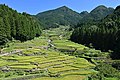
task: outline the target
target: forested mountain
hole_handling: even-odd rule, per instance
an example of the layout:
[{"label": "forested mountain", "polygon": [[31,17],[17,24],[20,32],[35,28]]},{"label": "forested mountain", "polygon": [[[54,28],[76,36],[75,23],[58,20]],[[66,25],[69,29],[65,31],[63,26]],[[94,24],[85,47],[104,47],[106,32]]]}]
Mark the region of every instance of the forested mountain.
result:
[{"label": "forested mountain", "polygon": [[[100,20],[107,16],[109,14],[113,13],[114,9],[109,7],[110,8],[105,7],[107,6],[101,5],[99,6],[94,9],[89,13],[86,11],[80,13],[81,17],[82,15],[83,17],[81,21],[82,22],[87,22]],[[83,16],[83,14],[84,14],[84,15]]]},{"label": "forested mountain", "polygon": [[12,10],[14,9],[7,7],[9,6],[3,5],[1,3],[0,8],[0,45],[1,45],[8,41],[8,40],[12,40],[12,38],[19,40],[24,41],[31,39],[33,39],[35,37],[40,35],[41,33],[41,27],[37,20],[38,19],[36,19],[32,17],[28,14],[24,12],[25,13],[20,14],[22,13],[18,13],[16,10]]},{"label": "forested mountain", "polygon": [[71,40],[78,43],[84,44],[90,46],[91,46],[91,45],[97,49],[99,49],[103,51],[107,51],[110,50],[114,51],[112,55],[111,54],[112,58],[116,59],[120,59],[120,53],[119,55],[120,51],[120,6],[118,6],[114,11],[114,12],[103,19],[98,23],[92,22],[89,24],[84,24],[78,25],[78,29],[77,27],[73,32],[71,36]]},{"label": "forested mountain", "polygon": [[87,21],[87,22],[95,20],[99,20],[107,16],[107,15],[112,13],[114,9],[112,8],[108,8],[102,5],[97,7],[89,13],[86,11],[84,11],[80,13],[76,12],[69,8],[65,6],[52,10],[51,10],[37,14],[36,17],[37,18],[38,18],[41,23],[42,21],[42,23],[45,28],[54,27],[58,27],[58,25],[69,25],[73,26],[77,24],[78,24],[78,22],[82,23]]},{"label": "forested mountain", "polygon": [[72,10],[65,6],[52,10],[48,11],[37,14],[36,17],[43,23],[45,28],[54,27],[59,27],[57,26],[58,24],[63,25],[72,25],[77,24],[82,17],[79,15],[80,14]]}]

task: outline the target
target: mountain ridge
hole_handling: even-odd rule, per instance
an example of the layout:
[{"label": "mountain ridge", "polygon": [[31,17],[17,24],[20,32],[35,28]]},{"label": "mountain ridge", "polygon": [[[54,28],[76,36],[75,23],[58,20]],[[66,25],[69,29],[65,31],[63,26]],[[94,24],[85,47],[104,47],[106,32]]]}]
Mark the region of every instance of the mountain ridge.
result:
[{"label": "mountain ridge", "polygon": [[[89,12],[86,16],[86,13],[81,21],[85,22],[96,21],[100,20],[104,18],[108,15],[112,13],[113,13],[114,9],[114,8],[103,6],[105,5],[100,5],[98,6]],[[85,12],[85,11],[84,10],[84,12]]]},{"label": "mountain ridge", "polygon": [[69,8],[65,6],[62,6],[62,7],[55,9],[47,11],[40,13],[39,13],[35,16],[45,25],[43,26],[53,27],[57,27],[57,24],[64,25],[68,25],[77,24],[81,18],[81,15],[80,17],[79,13],[76,12]]},{"label": "mountain ridge", "polygon": [[44,12],[38,13],[39,14],[35,15],[36,19],[37,17],[39,21],[42,22],[44,27],[50,28],[53,27],[51,28],[58,27],[60,25],[67,25],[72,26],[76,25],[81,22],[87,22],[95,20],[100,20],[105,17],[109,14],[113,13],[113,10],[115,9],[108,7],[107,7],[103,5],[100,5],[98,6],[91,11],[90,13],[86,11],[84,11],[80,13],[77,12],[73,10],[66,6],[62,6],[58,8],[51,10],[49,10]]}]

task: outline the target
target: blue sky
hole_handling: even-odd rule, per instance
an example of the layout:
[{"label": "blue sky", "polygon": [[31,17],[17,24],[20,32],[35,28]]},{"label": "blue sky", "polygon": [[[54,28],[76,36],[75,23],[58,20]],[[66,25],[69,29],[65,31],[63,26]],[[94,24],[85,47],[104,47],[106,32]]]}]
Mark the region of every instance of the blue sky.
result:
[{"label": "blue sky", "polygon": [[97,6],[100,5],[104,5],[108,7],[114,7],[114,8],[119,5],[120,5],[120,0],[0,0],[0,4],[5,4],[14,9],[18,11],[19,12],[26,12],[30,14],[36,14],[40,12],[42,12],[48,10],[54,9],[59,7],[62,6],[67,6],[72,9],[78,12],[84,11],[88,10],[86,11],[91,11],[93,9]]}]

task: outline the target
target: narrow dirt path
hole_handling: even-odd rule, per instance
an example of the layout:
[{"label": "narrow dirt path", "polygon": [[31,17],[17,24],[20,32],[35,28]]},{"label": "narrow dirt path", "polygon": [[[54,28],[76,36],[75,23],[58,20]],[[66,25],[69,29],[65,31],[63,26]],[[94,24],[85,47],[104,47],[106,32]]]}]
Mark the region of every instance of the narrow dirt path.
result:
[{"label": "narrow dirt path", "polygon": [[5,56],[13,54],[22,52],[22,50],[16,50],[2,54],[0,54],[0,56]]}]

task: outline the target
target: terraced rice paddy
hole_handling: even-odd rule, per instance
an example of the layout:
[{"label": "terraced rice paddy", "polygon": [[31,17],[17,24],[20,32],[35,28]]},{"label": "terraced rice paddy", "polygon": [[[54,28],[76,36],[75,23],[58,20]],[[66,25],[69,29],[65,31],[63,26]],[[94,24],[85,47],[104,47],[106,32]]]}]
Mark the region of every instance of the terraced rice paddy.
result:
[{"label": "terraced rice paddy", "polygon": [[[81,75],[87,75],[94,72],[89,68],[93,68],[94,66],[95,65],[91,64],[86,60],[82,58],[77,58],[73,56],[64,55],[63,53],[59,52],[50,51],[50,53],[47,49],[46,52],[47,53],[43,52],[46,54],[37,56],[22,56],[14,55],[1,57],[1,61],[2,60],[0,63],[5,63],[1,65],[1,69],[4,70],[14,71],[18,70],[29,71],[46,71],[48,72],[46,76],[48,75],[51,76],[63,76],[72,74],[75,75],[75,74],[78,75],[78,74]],[[57,54],[55,55],[54,55],[55,53]],[[53,52],[53,55],[52,54]]]},{"label": "terraced rice paddy", "polygon": [[[4,56],[1,56],[0,59],[0,71],[1,69],[0,79],[6,80],[5,79],[11,80],[14,79],[18,79],[29,80],[27,79],[34,80],[82,80],[86,78],[87,78],[87,76],[97,72],[92,69],[96,66],[85,59],[84,58],[80,58],[73,56],[68,55],[70,54],[66,54],[65,55],[66,51],[61,51],[62,49],[69,50],[67,51],[74,49],[79,50],[83,50],[88,47],[72,42],[68,40],[63,39],[59,39],[58,35],[62,33],[57,34],[56,31],[56,30],[53,29],[53,32],[48,31],[51,33],[44,34],[40,37],[33,40],[22,43],[21,42],[9,43],[9,47],[3,49],[3,52],[10,52],[16,50],[21,50],[21,52]],[[48,43],[49,38],[52,39],[52,40],[51,44],[55,45],[52,47],[47,46],[51,43]],[[58,39],[53,38],[51,34],[56,34],[56,35],[53,36],[57,38]],[[50,36],[52,37],[49,37]]]},{"label": "terraced rice paddy", "polygon": [[68,75],[70,76],[61,77],[57,78],[53,77],[48,78],[50,77],[45,77],[33,79],[34,80],[82,80],[86,78],[86,76],[76,75]]}]

